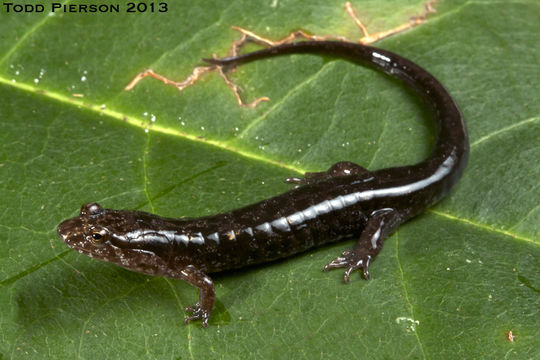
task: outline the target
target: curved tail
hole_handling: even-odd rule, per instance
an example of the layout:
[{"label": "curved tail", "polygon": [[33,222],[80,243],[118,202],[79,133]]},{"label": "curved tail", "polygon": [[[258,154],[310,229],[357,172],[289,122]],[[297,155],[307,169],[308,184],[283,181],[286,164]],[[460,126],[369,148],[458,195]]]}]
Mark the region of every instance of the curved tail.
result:
[{"label": "curved tail", "polygon": [[441,173],[441,168],[445,169],[443,178],[437,179],[437,195],[434,200],[436,201],[446,194],[462,175],[468,161],[469,145],[467,132],[463,117],[457,105],[451,96],[441,83],[431,74],[411,61],[389,51],[354,43],[335,41],[301,41],[267,48],[262,50],[237,56],[218,59],[202,59],[206,62],[222,66],[235,66],[265,58],[290,54],[298,54],[302,53],[328,55],[346,59],[364,65],[371,66],[403,81],[413,88],[432,109],[438,130],[437,140],[431,155],[425,161],[413,166],[425,173]]}]

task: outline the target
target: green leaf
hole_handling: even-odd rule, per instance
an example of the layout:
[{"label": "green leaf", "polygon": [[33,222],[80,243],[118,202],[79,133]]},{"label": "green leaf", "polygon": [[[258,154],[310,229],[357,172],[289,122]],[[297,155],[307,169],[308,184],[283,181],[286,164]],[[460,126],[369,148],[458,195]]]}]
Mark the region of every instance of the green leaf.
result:
[{"label": "green leaf", "polygon": [[[212,52],[222,56],[238,35],[229,26],[237,25],[276,40],[299,28],[318,35],[330,34],[358,38],[362,35],[345,13],[341,1],[230,1],[169,2],[167,13],[127,14],[123,3],[121,13],[6,13],[5,5],[0,10],[0,152],[0,358],[296,358],[540,358],[539,324],[540,292],[540,146],[539,57],[540,5],[535,1],[441,1],[426,24],[376,44],[416,61],[439,78],[459,102],[470,130],[471,159],[463,179],[446,200],[403,226],[388,241],[371,268],[372,280],[364,281],[355,273],[349,286],[342,283],[343,271],[321,272],[324,265],[354,241],[345,241],[276,263],[214,275],[218,299],[208,330],[195,323],[185,326],[183,308],[196,301],[197,291],[184,282],[141,275],[69,251],[55,233],[59,221],[77,214],[80,204],[94,200],[109,208],[139,208],[166,216],[200,216],[236,208],[288,190],[282,179],[309,170],[324,170],[338,160],[352,160],[371,169],[412,163],[427,156],[434,138],[425,107],[409,89],[384,75],[343,61],[313,56],[293,56],[252,63],[238,69],[232,76],[249,100],[268,95],[272,100],[254,109],[239,108],[220,76],[212,73],[182,93],[153,79],[145,79],[131,93],[123,90],[133,76],[147,67],[179,81]],[[372,0],[353,3],[371,32],[388,29],[421,12],[423,2],[399,0],[381,2]],[[514,343],[506,339],[509,330],[516,336]]]}]

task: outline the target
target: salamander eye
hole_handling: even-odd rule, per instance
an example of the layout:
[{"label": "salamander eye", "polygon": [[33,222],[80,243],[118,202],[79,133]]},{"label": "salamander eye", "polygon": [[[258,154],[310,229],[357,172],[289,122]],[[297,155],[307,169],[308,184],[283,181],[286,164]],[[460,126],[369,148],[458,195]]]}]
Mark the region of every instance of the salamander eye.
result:
[{"label": "salamander eye", "polygon": [[80,216],[91,215],[95,215],[99,214],[103,212],[103,208],[97,203],[87,203],[82,206],[80,212]]},{"label": "salamander eye", "polygon": [[107,229],[105,228],[101,228],[95,227],[91,229],[90,228],[89,234],[86,238],[93,243],[95,245],[100,245],[105,243],[109,238],[109,233]]}]

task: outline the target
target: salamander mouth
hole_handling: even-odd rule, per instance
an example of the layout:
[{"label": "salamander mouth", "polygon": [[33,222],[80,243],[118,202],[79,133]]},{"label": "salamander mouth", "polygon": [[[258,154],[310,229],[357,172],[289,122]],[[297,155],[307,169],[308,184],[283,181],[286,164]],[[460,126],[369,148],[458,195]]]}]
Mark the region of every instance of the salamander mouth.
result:
[{"label": "salamander mouth", "polygon": [[92,258],[100,260],[104,260],[107,259],[107,255],[104,254],[102,255],[94,251],[89,250],[85,248],[72,246],[74,247],[71,248],[73,249],[79,253]]},{"label": "salamander mouth", "polygon": [[83,255],[99,260],[102,260],[111,262],[110,259],[115,257],[110,253],[114,251],[107,246],[101,247],[95,247],[87,242],[83,239],[69,239],[69,235],[67,239],[63,241],[72,249]]}]

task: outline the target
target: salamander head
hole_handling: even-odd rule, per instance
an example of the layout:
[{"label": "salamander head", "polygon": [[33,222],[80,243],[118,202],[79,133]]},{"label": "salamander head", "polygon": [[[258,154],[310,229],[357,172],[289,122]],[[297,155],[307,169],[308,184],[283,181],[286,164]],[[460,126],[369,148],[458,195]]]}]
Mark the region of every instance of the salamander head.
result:
[{"label": "salamander head", "polygon": [[110,241],[112,236],[111,231],[105,224],[107,216],[107,210],[103,209],[98,203],[89,203],[82,206],[79,216],[64,221],[59,224],[57,231],[62,240],[70,247],[86,255],[104,260],[106,260],[115,255],[111,252],[113,246]]},{"label": "salamander head", "polygon": [[168,256],[170,247],[167,237],[154,230],[159,229],[162,224],[154,215],[138,211],[104,209],[97,203],[89,203],[82,206],[79,216],[64,221],[59,224],[57,231],[61,239],[70,247],[78,252],[97,259],[117,264],[131,270],[153,275],[162,273],[164,265],[160,259]]}]

